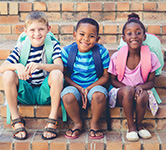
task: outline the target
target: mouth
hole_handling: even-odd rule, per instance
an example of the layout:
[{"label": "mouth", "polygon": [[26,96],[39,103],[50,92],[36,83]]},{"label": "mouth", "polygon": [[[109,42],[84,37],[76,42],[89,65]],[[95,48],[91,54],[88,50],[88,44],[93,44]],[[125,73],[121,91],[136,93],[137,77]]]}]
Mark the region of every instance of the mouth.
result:
[{"label": "mouth", "polygon": [[129,41],[131,42],[129,43],[136,44],[140,41],[134,40],[133,41]]},{"label": "mouth", "polygon": [[82,46],[87,47],[90,45],[90,44],[82,42],[80,42]]}]

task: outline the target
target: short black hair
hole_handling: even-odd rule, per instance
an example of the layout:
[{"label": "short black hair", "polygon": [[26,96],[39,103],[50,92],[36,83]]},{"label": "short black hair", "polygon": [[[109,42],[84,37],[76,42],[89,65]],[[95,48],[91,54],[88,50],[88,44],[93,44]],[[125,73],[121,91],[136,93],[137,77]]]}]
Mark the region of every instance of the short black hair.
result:
[{"label": "short black hair", "polygon": [[139,14],[138,16],[136,13],[133,13],[128,15],[128,20],[124,25],[122,31],[123,36],[124,34],[124,30],[125,30],[127,25],[130,23],[134,22],[139,24],[143,30],[144,35],[145,33],[145,27],[141,21],[140,20]]},{"label": "short black hair", "polygon": [[85,23],[86,23],[96,26],[97,34],[98,36],[99,32],[99,24],[97,23],[98,22],[91,18],[84,18],[80,20],[79,21],[76,26],[76,31],[77,31],[80,25],[80,24]]}]

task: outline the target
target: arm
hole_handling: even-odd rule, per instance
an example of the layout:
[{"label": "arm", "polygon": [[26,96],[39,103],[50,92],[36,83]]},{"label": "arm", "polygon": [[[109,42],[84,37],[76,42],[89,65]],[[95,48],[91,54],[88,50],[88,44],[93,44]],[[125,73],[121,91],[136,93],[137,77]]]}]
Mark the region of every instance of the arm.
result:
[{"label": "arm", "polygon": [[27,65],[26,66],[26,70],[31,74],[37,69],[46,70],[44,71],[50,72],[55,69],[58,69],[62,71],[63,73],[63,64],[61,58],[56,58],[58,59],[55,59],[53,64],[48,64],[40,63],[36,63],[32,62]]},{"label": "arm", "polygon": [[116,76],[112,74],[111,75],[111,83],[114,87],[119,88],[125,86],[126,86],[126,85],[122,83],[119,81],[118,82],[117,76]]}]

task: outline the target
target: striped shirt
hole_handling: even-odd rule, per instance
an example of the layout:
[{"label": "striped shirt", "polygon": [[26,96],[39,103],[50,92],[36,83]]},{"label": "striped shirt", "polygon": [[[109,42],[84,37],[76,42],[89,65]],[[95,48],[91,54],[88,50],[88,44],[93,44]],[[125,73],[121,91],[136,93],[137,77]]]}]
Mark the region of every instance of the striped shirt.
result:
[{"label": "striped shirt", "polygon": [[[30,62],[41,63],[45,63],[47,62],[43,62],[43,58],[45,57],[46,59],[46,56],[43,57],[43,54],[45,50],[44,49],[44,45],[43,45],[39,47],[35,47],[31,46],[31,48],[27,63],[28,65]],[[31,77],[27,80],[30,85],[41,85],[46,76],[45,71],[41,70],[37,70],[36,68],[35,72],[32,73],[32,77]],[[24,42],[19,42],[15,47],[10,55],[8,56],[7,61],[9,61],[11,63],[15,64],[19,63],[20,56],[22,47]],[[52,55],[52,59],[53,61],[57,58],[61,57],[61,49],[59,45],[56,41],[52,41],[53,45],[53,50],[54,50]]]},{"label": "striped shirt", "polygon": [[[97,74],[96,73],[94,61],[93,57],[93,53],[90,49],[90,51],[83,53],[79,51],[78,52],[76,56],[76,57],[73,68],[73,72],[70,77],[72,80],[73,81],[79,85],[84,88],[86,88],[98,80]],[[99,44],[100,50],[101,60],[103,65],[103,69],[107,69],[109,66],[109,60],[110,62],[109,53],[108,51],[104,46],[100,45]],[[69,53],[71,46],[72,45],[67,45],[69,46],[66,46],[62,49],[61,54],[62,60],[65,67],[67,67],[67,62]]]}]

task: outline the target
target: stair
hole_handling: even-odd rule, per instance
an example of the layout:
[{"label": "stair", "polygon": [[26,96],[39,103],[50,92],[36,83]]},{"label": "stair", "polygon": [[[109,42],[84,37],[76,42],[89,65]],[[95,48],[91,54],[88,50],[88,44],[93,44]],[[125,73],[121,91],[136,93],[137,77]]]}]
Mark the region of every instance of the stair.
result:
[{"label": "stair", "polygon": [[152,134],[152,138],[148,140],[143,140],[141,139],[137,142],[127,142],[126,137],[127,123],[123,108],[119,107],[110,110],[110,117],[111,131],[107,130],[106,112],[103,113],[100,123],[101,128],[104,132],[104,138],[100,140],[93,140],[89,138],[88,133],[90,126],[90,122],[92,115],[90,109],[82,112],[82,119],[84,127],[84,132],[80,135],[78,139],[72,140],[66,139],[64,136],[66,130],[72,127],[73,123],[69,117],[67,122],[62,122],[62,113],[61,108],[59,108],[58,117],[58,137],[54,140],[45,141],[41,139],[41,134],[50,111],[50,106],[38,106],[40,105],[31,106],[19,105],[18,108],[21,115],[26,120],[26,127],[29,135],[27,140],[22,141],[14,140],[12,137],[12,130],[10,125],[6,123],[6,105],[5,95],[2,82],[2,76],[0,76],[0,150],[79,150],[154,150],[166,150],[166,72],[166,26],[165,19],[166,21],[165,12],[166,2],[163,0],[140,0],[142,1],[134,0],[133,1],[127,0],[124,1],[120,0],[115,0],[111,1],[105,0],[102,1],[98,0],[88,1],[90,0],[73,0],[65,1],[53,0],[49,1],[43,0],[43,2],[22,0],[23,1],[0,1],[0,66],[10,53],[14,46],[19,35],[23,30],[25,17],[27,13],[33,10],[39,10],[44,11],[49,18],[49,21],[51,26],[51,30],[60,42],[62,47],[73,42],[73,31],[75,31],[75,26],[78,20],[83,17],[91,17],[97,20],[100,26],[100,39],[99,43],[103,44],[108,49],[111,56],[117,49],[121,37],[122,27],[127,19],[127,15],[134,11],[140,15],[141,21],[145,24],[147,32],[152,33],[157,35],[161,41],[162,45],[163,54],[165,61],[162,73],[158,78],[156,76],[155,87],[163,102],[159,106],[160,108],[156,117],[152,116],[150,112],[147,109],[143,124]]}]

